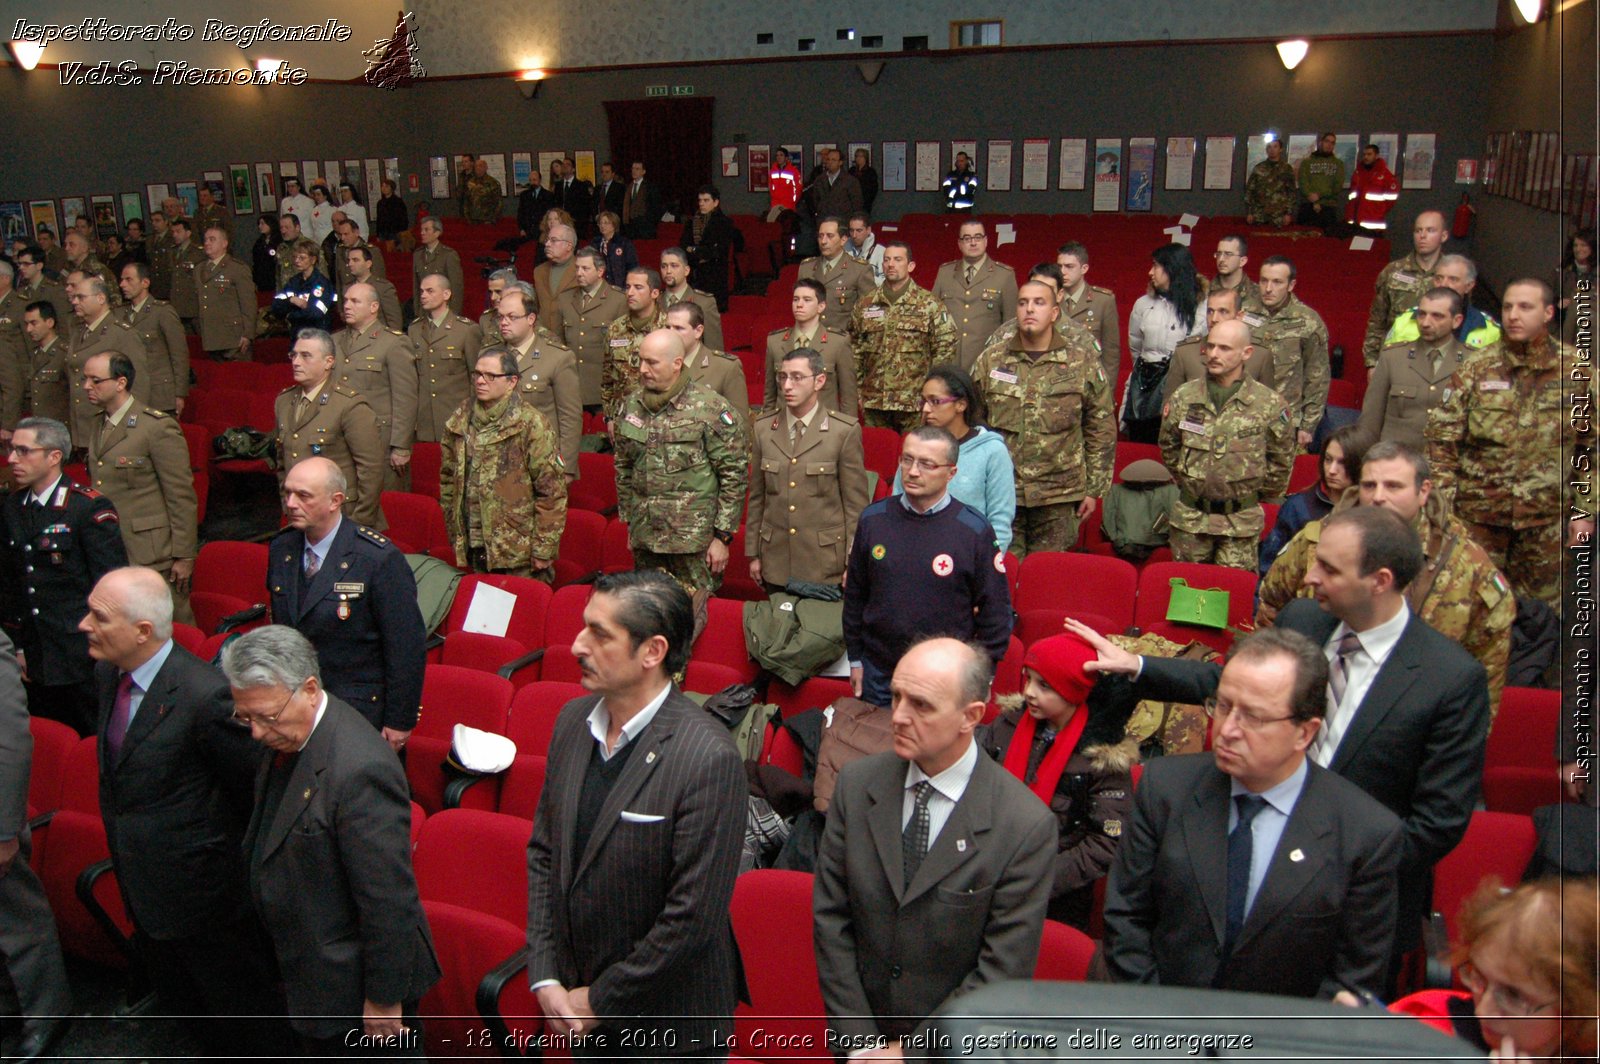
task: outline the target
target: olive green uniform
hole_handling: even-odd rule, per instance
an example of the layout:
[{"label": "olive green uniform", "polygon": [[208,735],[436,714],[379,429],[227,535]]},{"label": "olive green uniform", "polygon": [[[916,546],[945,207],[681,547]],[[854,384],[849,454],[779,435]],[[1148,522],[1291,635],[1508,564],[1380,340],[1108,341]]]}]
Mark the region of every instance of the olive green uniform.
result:
[{"label": "olive green uniform", "polygon": [[329,378],[312,398],[307,399],[298,385],[284,390],[275,401],[276,436],[280,483],[288,470],[304,458],[319,456],[332,460],[343,471],[348,487],[343,513],[355,523],[378,529],[387,527],[379,502],[389,453],[367,400]]},{"label": "olive green uniform", "polygon": [[652,331],[667,327],[664,315],[656,308],[652,308],[650,316],[640,323],[626,312],[611,322],[607,328],[606,351],[602,376],[602,407],[607,416],[614,417],[626,398],[638,387],[639,348],[645,336]]},{"label": "olive green uniform", "polygon": [[140,305],[125,304],[115,312],[134,329],[143,343],[147,357],[149,406],[170,413],[176,413],[177,400],[187,398],[190,381],[189,350],[180,319],[169,303],[150,296]]},{"label": "olive green uniform", "polygon": [[908,277],[899,293],[892,292],[887,284],[875,288],[858,303],[851,315],[850,334],[856,357],[858,385],[867,426],[888,427],[903,433],[918,421],[921,387],[931,366],[957,360],[959,335],[945,307]]},{"label": "olive green uniform", "polygon": [[592,292],[580,288],[563,290],[557,297],[562,343],[573,352],[577,362],[581,399],[584,406],[599,406],[602,402],[602,383],[607,355],[608,328],[612,322],[628,314],[626,300],[620,289],[601,281]]},{"label": "olive green uniform", "polygon": [[1388,264],[1380,272],[1375,281],[1375,291],[1363,344],[1363,357],[1368,368],[1375,365],[1383,346],[1384,339],[1398,317],[1405,311],[1418,305],[1421,297],[1434,286],[1432,278],[1433,268],[1423,266],[1413,250],[1403,258]]},{"label": "olive green uniform", "polygon": [[442,441],[445,423],[471,395],[469,374],[475,366],[482,344],[479,327],[464,317],[447,312],[438,326],[426,313],[412,321],[407,332],[415,357],[419,381],[416,429],[416,440],[432,442]]},{"label": "olive green uniform", "polygon": [[1262,380],[1289,405],[1294,428],[1314,435],[1325,413],[1330,377],[1328,331],[1318,313],[1290,293],[1283,304],[1274,311],[1266,311],[1258,325],[1248,312],[1243,320],[1251,327],[1253,345],[1268,352],[1272,374]]}]

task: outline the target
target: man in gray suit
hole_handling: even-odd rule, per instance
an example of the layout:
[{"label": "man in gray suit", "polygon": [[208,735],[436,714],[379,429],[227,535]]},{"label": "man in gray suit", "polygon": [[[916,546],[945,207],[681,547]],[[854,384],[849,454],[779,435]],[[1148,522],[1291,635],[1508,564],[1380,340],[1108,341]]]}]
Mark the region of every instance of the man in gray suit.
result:
[{"label": "man in gray suit", "polygon": [[679,691],[671,678],[687,666],[694,620],[689,595],[659,570],[607,574],[597,580],[572,649],[589,694],[562,709],[549,746],[547,772],[528,849],[528,975],[549,1025],[580,1057],[713,1058],[725,1055],[743,977],[729,916],[748,806],[744,768],[725,728]]},{"label": "man in gray suit", "polygon": [[947,1001],[994,981],[1032,978],[1050,892],[1057,827],[1046,805],[974,744],[974,730],[983,718],[991,677],[988,651],[948,637],[916,643],[898,662],[891,682],[895,750],[851,763],[840,773],[818,853],[814,895],[814,944],[832,1052],[893,1059],[931,1044],[925,1019]]}]

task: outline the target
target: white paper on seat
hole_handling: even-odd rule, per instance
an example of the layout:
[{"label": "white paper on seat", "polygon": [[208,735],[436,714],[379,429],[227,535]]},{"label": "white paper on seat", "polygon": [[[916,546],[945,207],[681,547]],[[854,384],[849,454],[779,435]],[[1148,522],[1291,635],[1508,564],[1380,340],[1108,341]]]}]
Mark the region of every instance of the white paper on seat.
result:
[{"label": "white paper on seat", "polygon": [[1001,223],[996,226],[996,246],[1002,246],[1016,242],[1016,234],[1014,225],[1011,223]]},{"label": "white paper on seat", "polygon": [[1350,249],[1353,251],[1367,251],[1372,249],[1374,245],[1374,239],[1364,236],[1355,236],[1351,238]]},{"label": "white paper on seat", "polygon": [[1172,226],[1163,229],[1163,234],[1174,238],[1184,233],[1183,226]]},{"label": "white paper on seat", "polygon": [[473,598],[469,606],[462,630],[467,632],[502,637],[506,635],[517,599],[515,594],[488,584],[480,583],[475,586]]},{"label": "white paper on seat", "polygon": [[1179,225],[1188,228],[1192,228],[1197,225],[1200,220],[1200,216],[1190,213],[1186,213],[1180,216]]},{"label": "white paper on seat", "polygon": [[1186,232],[1180,232],[1172,235],[1172,242],[1178,244],[1185,246],[1190,246],[1192,237],[1190,233]]}]

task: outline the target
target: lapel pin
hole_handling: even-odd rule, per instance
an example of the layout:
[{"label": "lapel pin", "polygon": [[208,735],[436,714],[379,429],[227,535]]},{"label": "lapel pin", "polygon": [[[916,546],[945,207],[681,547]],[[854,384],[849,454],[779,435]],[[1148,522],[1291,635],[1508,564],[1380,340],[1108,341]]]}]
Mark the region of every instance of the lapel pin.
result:
[{"label": "lapel pin", "polygon": [[312,790],[308,787],[303,793],[302,799],[309,800],[312,794]]},{"label": "lapel pin", "polygon": [[1302,861],[1306,858],[1304,853],[1301,849],[1295,848],[1289,855],[1291,861],[1297,863]]},{"label": "lapel pin", "polygon": [[967,846],[967,840],[963,839],[956,840],[956,848],[958,852],[965,853]]},{"label": "lapel pin", "polygon": [[646,755],[645,761],[647,765],[652,764],[656,758],[656,753],[653,750]]}]

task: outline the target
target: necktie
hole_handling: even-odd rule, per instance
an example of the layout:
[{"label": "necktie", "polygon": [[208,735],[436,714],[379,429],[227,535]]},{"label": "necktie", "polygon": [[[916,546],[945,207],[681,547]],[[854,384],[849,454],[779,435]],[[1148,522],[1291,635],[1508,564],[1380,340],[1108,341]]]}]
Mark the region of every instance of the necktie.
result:
[{"label": "necktie", "polygon": [[298,407],[296,415],[296,428],[302,427],[309,416],[312,406],[310,398],[302,392],[299,396],[298,401]]},{"label": "necktie", "polygon": [[1230,954],[1246,916],[1246,905],[1252,862],[1253,840],[1252,821],[1267,804],[1261,796],[1245,794],[1234,797],[1237,813],[1237,823],[1228,836],[1227,857],[1227,909],[1225,938],[1223,950],[1224,958]]},{"label": "necktie", "polygon": [[1431,372],[1434,377],[1438,377],[1443,357],[1442,349],[1434,348],[1429,355],[1431,366]]},{"label": "necktie", "polygon": [[130,723],[132,690],[134,685],[130,673],[123,672],[119,680],[107,729],[106,740],[110,757],[108,762],[114,766],[120,756],[121,749]]},{"label": "necktie", "polygon": [[1348,660],[1351,655],[1362,649],[1359,637],[1353,632],[1347,631],[1338,644],[1335,659],[1331,665],[1329,673],[1329,690],[1332,696],[1332,707],[1335,711],[1341,706],[1348,682]]},{"label": "necktie", "polygon": [[308,581],[315,577],[320,568],[320,560],[312,547],[306,546],[303,565],[305,577]]},{"label": "necktie", "polygon": [[965,283],[968,287],[972,284],[975,272],[975,266],[969,263],[965,268]]},{"label": "necktie", "polygon": [[929,801],[934,788],[928,780],[917,782],[914,788],[914,808],[911,818],[903,832],[903,853],[904,887],[909,887],[929,847],[930,825]]},{"label": "necktie", "polygon": [[806,427],[804,422],[800,420],[795,420],[792,425],[791,430],[791,444],[798,445],[805,433]]}]

